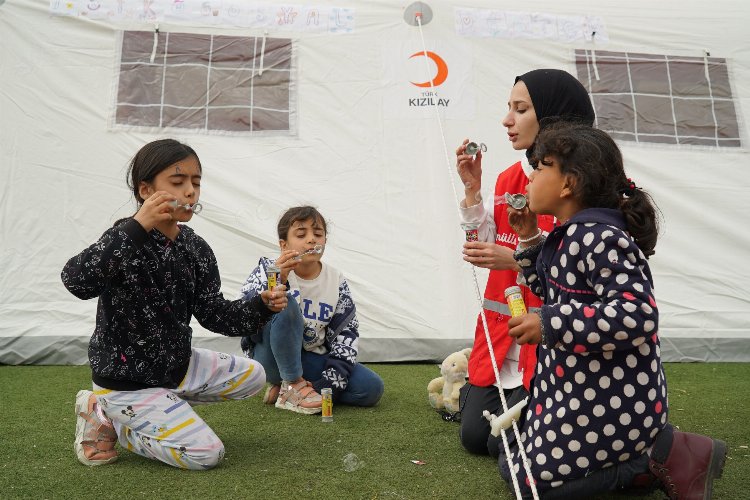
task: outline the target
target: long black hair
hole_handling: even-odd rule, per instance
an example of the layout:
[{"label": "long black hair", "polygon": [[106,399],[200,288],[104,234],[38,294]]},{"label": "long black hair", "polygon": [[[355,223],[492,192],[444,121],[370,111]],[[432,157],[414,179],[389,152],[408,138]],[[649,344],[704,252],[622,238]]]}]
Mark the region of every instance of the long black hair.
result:
[{"label": "long black hair", "polygon": [[653,256],[659,230],[659,219],[658,210],[651,196],[627,177],[624,170],[622,154],[613,139],[605,132],[580,124],[560,122],[545,127],[537,137],[532,164],[553,156],[559,163],[562,175],[571,175],[574,179],[573,194],[584,208],[603,208],[618,209],[624,214],[628,231],[646,257]]},{"label": "long black hair", "polygon": [[[202,171],[201,163],[195,151],[189,146],[174,139],[161,139],[146,144],[134,155],[129,164],[126,176],[126,183],[133,193],[139,210],[144,201],[140,194],[140,182],[151,183],[158,174],[170,166],[189,157],[194,157],[198,163],[200,170]],[[117,225],[127,219],[120,219],[113,225]]]}]

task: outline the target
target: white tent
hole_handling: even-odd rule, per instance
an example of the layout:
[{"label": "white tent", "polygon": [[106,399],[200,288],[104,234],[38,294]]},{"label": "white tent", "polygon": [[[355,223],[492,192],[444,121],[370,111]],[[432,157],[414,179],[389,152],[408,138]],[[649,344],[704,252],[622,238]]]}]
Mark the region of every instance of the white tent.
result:
[{"label": "white tent", "polygon": [[[97,302],[77,300],[63,288],[59,276],[65,261],[96,239],[115,220],[135,212],[124,178],[127,161],[145,142],[172,136],[195,147],[204,166],[203,212],[190,223],[217,253],[225,295],[233,298],[260,256],[276,253],[275,221],[285,208],[306,202],[317,206],[331,223],[326,259],[348,276],[361,321],[361,361],[440,360],[449,352],[471,345],[479,305],[471,270],[461,259],[462,241],[454,190],[462,191],[450,154],[465,136],[486,143],[484,190],[488,193],[498,173],[520,157],[507,145],[501,122],[513,77],[536,67],[562,68],[588,81],[603,129],[610,127],[622,148],[631,177],[653,194],[665,217],[664,232],[652,260],[665,360],[750,361],[750,233],[743,228],[750,209],[747,129],[750,106],[750,43],[746,31],[750,7],[734,0],[663,2],[555,2],[548,0],[511,5],[485,0],[424,2],[325,0],[292,4],[209,0],[0,0],[0,263],[0,363],[84,363]],[[199,111],[206,125],[164,119],[174,109],[164,88],[157,88],[157,123],[147,122],[148,106],[124,102],[150,93],[145,87],[124,92],[129,51],[147,48],[141,66],[159,65],[170,35],[176,41],[181,33],[214,43],[226,37],[245,38],[266,59],[266,78],[283,77],[281,86],[256,87],[253,119],[233,118],[234,106],[223,106],[236,129],[207,126],[214,111]],[[195,323],[193,344],[238,352],[238,341],[207,332]],[[252,78],[261,78],[262,57],[253,59]],[[282,64],[264,44],[286,50]],[[192,91],[207,84],[185,79],[182,88]],[[263,89],[270,92],[274,107],[260,102]],[[414,12],[422,12],[423,27],[416,26]],[[487,274],[480,272],[478,287],[483,290]],[[613,75],[625,67],[624,83]],[[616,82],[631,89],[617,93]]]}]

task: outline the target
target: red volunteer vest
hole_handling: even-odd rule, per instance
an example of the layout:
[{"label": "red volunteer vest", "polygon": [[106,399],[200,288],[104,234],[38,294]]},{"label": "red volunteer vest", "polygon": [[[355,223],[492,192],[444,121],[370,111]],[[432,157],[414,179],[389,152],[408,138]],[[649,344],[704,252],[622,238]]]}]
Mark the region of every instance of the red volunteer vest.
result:
[{"label": "red volunteer vest", "polygon": [[[477,320],[474,344],[469,361],[469,382],[474,385],[484,387],[491,386],[496,382],[482,321],[480,314]],[[507,335],[509,316],[484,308],[498,370],[502,365],[513,340]],[[495,197],[502,196],[506,193],[525,193],[528,180],[519,161],[501,173],[498,177],[495,189]],[[484,297],[492,301],[506,304],[504,292],[508,287],[517,285],[517,272],[509,270],[490,270]],[[494,209],[494,217],[497,229],[496,244],[515,250],[518,244],[517,236],[509,226],[507,214],[507,204],[495,204]],[[523,383],[528,391],[530,381],[533,376],[536,362],[536,345],[522,345],[518,369],[523,371]],[[522,286],[522,294],[527,307],[539,307],[543,302],[526,287]],[[541,230],[549,232],[553,229],[554,217],[545,215],[538,215],[538,224]]]}]

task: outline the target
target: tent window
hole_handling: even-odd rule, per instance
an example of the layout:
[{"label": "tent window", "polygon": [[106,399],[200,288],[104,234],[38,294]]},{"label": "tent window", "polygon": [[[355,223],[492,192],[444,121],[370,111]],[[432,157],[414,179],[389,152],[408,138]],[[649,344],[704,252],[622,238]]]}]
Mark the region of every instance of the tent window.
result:
[{"label": "tent window", "polygon": [[115,124],[124,126],[192,129],[203,131],[289,133],[292,114],[292,41],[287,39],[225,36],[184,33],[160,33],[154,48],[154,32],[125,31],[122,36],[115,116]]},{"label": "tent window", "polygon": [[726,59],[710,57],[683,57],[636,53],[582,50],[576,50],[575,55],[578,78],[588,90],[595,108],[598,127],[609,132],[616,139],[636,142],[698,145],[720,147],[741,147],[739,128],[728,75]]}]

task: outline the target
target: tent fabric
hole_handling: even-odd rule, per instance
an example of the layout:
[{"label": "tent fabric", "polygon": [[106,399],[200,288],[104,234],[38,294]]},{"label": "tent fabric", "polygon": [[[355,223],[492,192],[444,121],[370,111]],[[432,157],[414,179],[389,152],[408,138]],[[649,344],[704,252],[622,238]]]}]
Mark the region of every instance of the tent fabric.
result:
[{"label": "tent fabric", "polygon": [[[487,274],[479,269],[475,285],[470,267],[460,259],[463,240],[454,193],[463,191],[450,154],[465,137],[485,143],[483,190],[488,196],[498,173],[521,158],[508,144],[501,123],[513,77],[538,67],[561,68],[576,75],[576,51],[593,50],[701,57],[707,52],[726,61],[741,148],[620,142],[629,175],[652,194],[663,215],[663,232],[651,262],[660,317],[663,358],[668,361],[750,361],[750,232],[743,230],[750,210],[747,125],[750,106],[750,45],[744,29],[750,6],[730,0],[681,2],[679,10],[642,0],[630,2],[534,2],[534,11],[555,19],[593,15],[604,37],[522,36],[513,31],[466,33],[454,4],[444,1],[426,2],[433,16],[422,29],[403,20],[407,3],[323,1],[293,5],[345,8],[350,18],[344,32],[203,24],[190,20],[160,22],[160,32],[291,38],[294,47],[293,102],[295,117],[291,134],[210,134],[178,128],[162,130],[110,126],[117,90],[122,30],[150,31],[153,22],[52,15],[50,1],[14,0],[0,3],[0,195],[0,364],[84,364],[97,302],[77,300],[63,288],[59,274],[66,260],[97,239],[117,218],[134,214],[135,207],[124,179],[128,160],[144,143],[172,136],[193,146],[204,165],[202,212],[189,223],[212,246],[219,263],[225,296],[234,298],[259,257],[277,253],[276,220],[287,207],[308,203],[317,206],[331,224],[325,259],[345,273],[356,302],[361,326],[360,361],[437,361],[471,343]],[[210,333],[194,323],[194,345],[239,353],[239,341]],[[497,1],[475,0],[461,8],[497,10]],[[435,89],[414,84],[444,79]],[[439,57],[420,57],[425,48]]]}]

